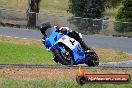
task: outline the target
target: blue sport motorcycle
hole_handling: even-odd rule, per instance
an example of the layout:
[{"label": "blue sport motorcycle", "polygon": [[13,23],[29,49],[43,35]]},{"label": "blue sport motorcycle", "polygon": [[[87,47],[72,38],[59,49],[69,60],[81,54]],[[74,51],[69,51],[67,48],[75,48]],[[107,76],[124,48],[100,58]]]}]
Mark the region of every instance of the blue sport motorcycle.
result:
[{"label": "blue sport motorcycle", "polygon": [[47,30],[45,30],[44,38],[42,40],[43,43],[46,48],[53,53],[54,57],[54,61],[57,63],[61,63],[63,65],[71,65],[86,64],[89,66],[98,66],[99,64],[99,59],[97,55],[93,49],[92,50],[91,48],[92,52],[86,53],[85,52],[83,48],[81,47],[80,43],[73,38],[69,37],[68,34],[58,33],[56,27],[54,27],[48,28],[47,26]]}]

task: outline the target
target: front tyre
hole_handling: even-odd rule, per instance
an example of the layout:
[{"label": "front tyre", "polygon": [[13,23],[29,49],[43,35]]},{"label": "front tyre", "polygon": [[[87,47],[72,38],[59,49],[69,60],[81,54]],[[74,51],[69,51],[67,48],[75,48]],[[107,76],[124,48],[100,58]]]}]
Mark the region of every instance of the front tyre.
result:
[{"label": "front tyre", "polygon": [[93,51],[86,54],[86,56],[90,58],[91,58],[86,64],[89,66],[98,66],[99,64],[99,57],[98,56],[92,48],[91,50]]},{"label": "front tyre", "polygon": [[70,56],[68,57],[71,59],[67,60],[64,55],[64,53],[63,55],[60,49],[55,49],[53,52],[55,57],[57,58],[59,63],[61,63],[63,65],[72,65],[71,61],[72,63],[72,60]]}]

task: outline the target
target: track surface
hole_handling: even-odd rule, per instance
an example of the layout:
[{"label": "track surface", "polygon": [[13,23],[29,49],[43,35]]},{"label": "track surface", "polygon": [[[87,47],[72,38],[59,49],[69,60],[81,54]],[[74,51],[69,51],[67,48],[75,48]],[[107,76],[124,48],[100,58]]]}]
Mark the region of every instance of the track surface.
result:
[{"label": "track surface", "polygon": [[[68,65],[62,65],[58,64],[50,65],[40,65],[26,64],[0,64],[0,68],[7,67],[11,68],[9,67],[13,68],[11,67],[16,68],[44,68],[59,69],[78,69],[79,65],[72,65],[74,66]],[[98,67],[88,67],[88,66],[84,64],[80,65],[82,68],[89,69],[131,69],[132,71],[132,60],[128,60],[128,61],[115,62],[101,63],[100,64]]]},{"label": "track surface", "polygon": [[[131,53],[132,53],[132,38],[118,37],[107,36],[97,35],[83,35],[83,38],[87,45],[89,45],[91,47],[106,48],[108,48],[116,50],[120,50],[124,52]],[[29,38],[39,40],[41,40],[42,36],[40,32],[41,31],[33,30],[22,30],[15,28],[0,28],[0,35],[6,36],[10,36],[24,38]]]},{"label": "track surface", "polygon": [[[79,64],[78,66],[73,66],[69,65],[65,66],[67,65],[37,65],[23,64],[0,64],[0,68],[2,69],[3,68],[46,68],[50,69],[48,68],[53,69],[78,69],[79,68]],[[86,69],[105,69],[103,70],[108,69],[115,69],[113,70],[118,69],[116,70],[120,69],[118,70],[125,69],[123,70],[128,69],[132,70],[132,67],[126,67],[112,66],[106,66],[104,65],[96,67],[89,67],[85,65],[82,65],[81,68]]]}]

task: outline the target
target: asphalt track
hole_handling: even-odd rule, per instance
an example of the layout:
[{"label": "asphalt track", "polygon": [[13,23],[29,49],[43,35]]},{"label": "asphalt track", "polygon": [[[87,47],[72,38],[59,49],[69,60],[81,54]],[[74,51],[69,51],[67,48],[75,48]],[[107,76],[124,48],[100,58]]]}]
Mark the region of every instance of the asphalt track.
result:
[{"label": "asphalt track", "polygon": [[[120,51],[126,52],[132,54],[132,38],[118,37],[107,36],[99,35],[83,35],[83,38],[87,45],[91,47],[106,48],[117,50],[122,50]],[[23,38],[27,38],[32,39],[41,40],[42,36],[40,32],[41,31],[35,30],[29,30],[23,29],[23,30],[15,28],[0,28],[0,35],[3,36],[9,36]],[[130,58],[131,60],[119,62],[110,62],[101,64],[100,66],[107,67],[107,68],[110,67],[116,67],[120,68],[118,67],[125,68],[123,67],[128,68],[132,68],[132,58]]]},{"label": "asphalt track", "polygon": [[109,66],[105,65],[107,66],[103,65],[103,64],[97,67],[90,67],[86,65],[73,65],[74,66],[68,65],[55,65],[57,64],[53,65],[39,65],[25,64],[0,64],[0,68],[2,69],[3,68],[38,68],[51,69],[77,69],[81,66],[81,68],[86,69],[101,69],[105,70],[109,69],[113,70],[111,69],[116,70],[114,69],[119,70],[126,70],[127,69],[132,70],[132,67],[128,67],[116,66]]}]

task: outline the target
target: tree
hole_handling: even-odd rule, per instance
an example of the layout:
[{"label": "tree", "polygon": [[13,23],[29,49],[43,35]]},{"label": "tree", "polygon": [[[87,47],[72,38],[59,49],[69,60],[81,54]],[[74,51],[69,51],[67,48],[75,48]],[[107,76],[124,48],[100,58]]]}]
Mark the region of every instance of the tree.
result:
[{"label": "tree", "polygon": [[69,4],[70,2],[68,11],[74,15],[74,16],[88,18],[101,18],[103,15],[104,10],[105,12],[105,0],[69,0]]},{"label": "tree", "polygon": [[125,32],[132,31],[132,22],[131,24],[132,20],[132,0],[122,0],[121,4],[123,5],[119,8],[119,9],[117,14],[115,18],[116,21],[120,21],[118,22],[116,22],[115,25],[115,30],[119,32],[123,32],[127,31]]},{"label": "tree", "polygon": [[95,33],[99,32],[102,28],[102,20],[92,20],[95,19],[99,19],[103,17],[103,13],[105,10],[105,1],[107,0],[69,0],[69,7],[68,12],[72,13],[75,17],[71,17],[73,18],[69,19],[70,23],[74,24],[78,29],[78,31],[79,31],[85,34],[92,33],[92,34]]}]

